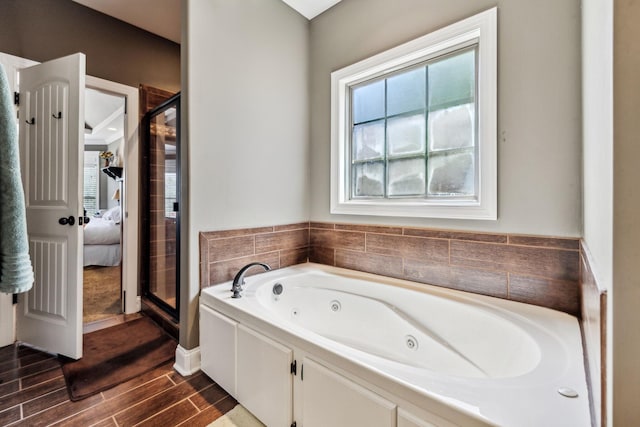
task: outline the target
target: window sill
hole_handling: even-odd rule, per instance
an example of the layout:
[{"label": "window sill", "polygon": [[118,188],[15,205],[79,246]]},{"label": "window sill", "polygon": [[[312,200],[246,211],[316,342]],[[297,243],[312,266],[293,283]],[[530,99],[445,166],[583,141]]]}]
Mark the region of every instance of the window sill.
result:
[{"label": "window sill", "polygon": [[[331,214],[360,215],[398,217],[438,218],[478,220],[497,220],[497,209],[483,207],[477,200],[470,201],[466,200],[453,202],[449,200],[438,203],[437,201],[421,202],[382,202],[379,200],[350,200],[352,201],[333,204],[330,210]],[[495,206],[495,204],[488,204]]]}]

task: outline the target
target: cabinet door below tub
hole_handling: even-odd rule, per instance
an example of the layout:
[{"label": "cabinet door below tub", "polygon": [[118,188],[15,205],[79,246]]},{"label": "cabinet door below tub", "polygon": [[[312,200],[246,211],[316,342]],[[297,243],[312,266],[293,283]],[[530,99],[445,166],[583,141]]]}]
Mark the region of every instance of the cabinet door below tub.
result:
[{"label": "cabinet door below tub", "polygon": [[200,306],[200,332],[201,370],[234,397],[236,394],[236,332],[238,323],[202,304]]},{"label": "cabinet door below tub", "polygon": [[237,392],[236,399],[265,424],[269,427],[289,426],[292,422],[293,413],[292,408],[292,376],[290,372],[293,355],[292,350],[255,331],[240,324],[237,331]]},{"label": "cabinet door below tub", "polygon": [[395,404],[318,363],[308,358],[304,358],[304,376],[302,381],[303,393],[303,427],[351,427],[356,426],[379,427],[392,427],[396,425],[396,408]]}]

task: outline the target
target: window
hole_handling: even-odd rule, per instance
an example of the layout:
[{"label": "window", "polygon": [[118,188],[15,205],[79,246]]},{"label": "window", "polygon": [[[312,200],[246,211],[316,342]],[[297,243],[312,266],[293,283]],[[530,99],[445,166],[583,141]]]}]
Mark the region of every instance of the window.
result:
[{"label": "window", "polygon": [[83,205],[87,212],[87,215],[91,216],[99,210],[99,174],[100,170],[99,165],[99,151],[84,151],[84,196]]},{"label": "window", "polygon": [[353,65],[332,73],[332,171],[331,212],[345,214],[481,219],[497,219],[496,174],[496,12],[495,8]]}]

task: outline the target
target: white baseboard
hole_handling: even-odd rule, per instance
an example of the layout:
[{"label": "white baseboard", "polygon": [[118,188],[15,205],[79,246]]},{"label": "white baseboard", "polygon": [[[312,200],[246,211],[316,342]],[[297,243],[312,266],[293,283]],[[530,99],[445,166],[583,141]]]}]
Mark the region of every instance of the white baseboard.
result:
[{"label": "white baseboard", "polygon": [[201,355],[199,347],[189,350],[183,348],[182,346],[178,345],[176,349],[176,354],[174,368],[178,373],[184,376],[189,376],[199,371],[201,367]]}]

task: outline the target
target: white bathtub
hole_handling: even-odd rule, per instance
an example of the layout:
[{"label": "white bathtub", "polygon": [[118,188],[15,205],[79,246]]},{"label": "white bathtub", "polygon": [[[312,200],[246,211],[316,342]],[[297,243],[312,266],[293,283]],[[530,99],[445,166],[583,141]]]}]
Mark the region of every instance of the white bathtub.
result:
[{"label": "white bathtub", "polygon": [[[305,354],[312,354],[343,372],[372,385],[374,391],[393,402],[406,402],[410,407],[427,409],[435,426],[440,419],[443,425],[562,426],[590,426],[590,416],[579,326],[576,318],[563,313],[539,307],[358,272],[313,264],[305,264],[248,277],[241,299],[231,299],[230,283],[204,289],[200,304]],[[201,347],[209,338],[206,324],[201,323]],[[562,388],[577,392],[578,397],[567,397],[558,393]],[[275,284],[281,285],[282,292],[277,296],[273,291]],[[210,365],[203,352],[203,368]],[[462,418],[451,416],[451,412],[461,414]],[[430,418],[421,413],[419,419]]]}]

